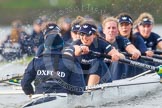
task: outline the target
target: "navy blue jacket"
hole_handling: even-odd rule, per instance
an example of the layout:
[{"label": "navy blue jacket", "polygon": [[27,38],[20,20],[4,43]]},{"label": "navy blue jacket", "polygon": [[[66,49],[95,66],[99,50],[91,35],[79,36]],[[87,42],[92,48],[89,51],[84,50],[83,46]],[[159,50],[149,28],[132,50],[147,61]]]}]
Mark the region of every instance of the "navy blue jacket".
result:
[{"label": "navy blue jacket", "polygon": [[[125,78],[126,71],[126,67],[125,64],[116,62],[112,62],[108,61],[105,59],[106,64],[109,66],[112,77],[112,80],[116,80],[120,79]],[[112,45],[117,49],[122,52],[125,52],[126,51],[125,48],[132,43],[125,37],[121,36],[117,36],[116,39],[116,40]]]},{"label": "navy blue jacket", "polygon": [[[95,38],[93,42],[89,47],[89,49],[96,52],[105,53],[107,54],[110,50],[111,52],[112,47],[111,44],[110,44],[104,40],[99,38]],[[81,55],[80,60],[81,63],[84,64],[90,64],[90,62],[91,62],[98,57],[92,55],[89,53],[87,54]],[[78,40],[74,42],[73,41],[73,45],[82,45],[82,44],[81,40]]]},{"label": "navy blue jacket", "polygon": [[[103,58],[99,57],[97,57],[94,55],[90,53],[82,55],[77,58],[79,61],[84,72],[84,77],[87,83],[88,78],[90,74],[95,74],[99,75],[101,79],[100,78],[100,83],[110,82],[111,80],[111,76],[108,68],[106,64],[104,63]],[[99,38],[95,38],[93,42],[89,47],[90,50],[104,54],[102,53],[105,53],[106,54],[112,50],[112,48],[111,44],[110,44],[104,40]],[[82,44],[81,40],[78,40],[72,43],[75,45],[82,45]]]},{"label": "navy blue jacket", "polygon": [[44,44],[41,44],[38,48],[38,49],[35,56],[37,57],[43,53],[44,49]]},{"label": "navy blue jacket", "polygon": [[151,32],[150,36],[147,38],[143,38],[139,32],[137,33],[136,34],[136,35],[141,36],[143,39],[146,46],[148,50],[156,50],[156,49],[158,42],[162,41],[162,39],[158,34]]},{"label": "navy blue jacket", "polygon": [[[59,52],[54,52],[54,51],[51,53],[46,53],[42,55],[37,58],[34,58],[29,64],[25,71],[24,76],[21,82],[21,85],[23,90],[27,95],[31,94],[52,93],[54,92],[59,93],[69,93],[73,94],[80,95],[82,94],[85,86],[82,70],[79,64],[73,57],[65,55],[59,54]],[[34,92],[33,88],[31,84],[34,80],[35,90]]]},{"label": "navy blue jacket", "polygon": [[[121,36],[117,36],[116,38],[117,46],[114,47],[116,48],[120,51],[123,52],[127,51],[125,49],[127,46],[131,44],[131,42],[129,41],[130,40],[125,37]],[[113,46],[114,46],[114,45],[113,44]]]},{"label": "navy blue jacket", "polygon": [[147,48],[142,37],[137,33],[133,34],[133,35],[130,39],[130,40],[135,47],[143,54],[145,54],[145,53],[147,50]]},{"label": "navy blue jacket", "polygon": [[[120,63],[114,63],[106,62],[109,67],[110,65],[110,70],[112,75],[112,79],[115,80],[117,80],[130,77],[134,76],[140,73],[141,72],[143,72],[143,69],[132,66],[126,64]],[[116,42],[111,45],[115,46],[115,49],[116,47],[119,51],[123,52],[127,51],[125,49],[128,45],[132,44],[142,52],[140,53],[145,53],[145,52],[147,49],[142,38],[140,36],[134,35],[132,35],[134,36],[130,38],[130,41],[128,38],[121,36],[117,36],[116,38]]]}]

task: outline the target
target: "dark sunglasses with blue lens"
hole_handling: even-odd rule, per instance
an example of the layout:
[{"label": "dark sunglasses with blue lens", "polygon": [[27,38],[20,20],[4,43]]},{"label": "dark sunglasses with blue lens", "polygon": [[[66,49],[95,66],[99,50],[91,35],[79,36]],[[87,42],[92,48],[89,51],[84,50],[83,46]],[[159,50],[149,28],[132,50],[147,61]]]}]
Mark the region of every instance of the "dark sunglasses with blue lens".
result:
[{"label": "dark sunglasses with blue lens", "polygon": [[81,31],[80,36],[91,36],[92,34],[93,33],[89,34],[83,33]]}]

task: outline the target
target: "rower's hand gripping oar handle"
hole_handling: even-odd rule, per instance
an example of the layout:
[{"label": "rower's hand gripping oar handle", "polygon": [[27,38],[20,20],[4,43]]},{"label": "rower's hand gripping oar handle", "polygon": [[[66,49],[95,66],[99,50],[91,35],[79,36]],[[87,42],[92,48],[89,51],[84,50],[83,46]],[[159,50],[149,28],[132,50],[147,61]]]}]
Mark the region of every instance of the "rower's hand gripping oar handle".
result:
[{"label": "rower's hand gripping oar handle", "polygon": [[[143,68],[151,70],[156,71],[159,76],[162,76],[162,65],[161,65],[157,67],[150,65],[138,62],[127,59],[119,59],[119,62],[128,64],[134,66],[141,68]],[[98,52],[95,52],[90,50],[89,53],[90,53],[95,56],[100,57],[111,59],[111,56],[106,54],[102,54]]]},{"label": "rower's hand gripping oar handle", "polygon": [[[158,59],[161,59],[162,61],[162,56],[157,54],[155,54],[151,57]],[[146,56],[146,54],[144,53],[141,55]]]},{"label": "rower's hand gripping oar handle", "polygon": [[[139,59],[142,59],[147,61],[154,62],[162,64],[162,60],[156,59],[158,58],[153,58],[145,56],[140,56]],[[124,54],[126,56],[131,57],[133,55],[126,52],[122,52],[122,54]]]}]

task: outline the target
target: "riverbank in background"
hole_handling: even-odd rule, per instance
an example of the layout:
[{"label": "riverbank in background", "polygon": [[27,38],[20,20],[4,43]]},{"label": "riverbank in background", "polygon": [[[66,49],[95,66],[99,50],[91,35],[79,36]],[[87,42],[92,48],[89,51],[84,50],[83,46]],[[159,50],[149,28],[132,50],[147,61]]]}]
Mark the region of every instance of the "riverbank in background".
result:
[{"label": "riverbank in background", "polygon": [[[34,19],[42,15],[52,16],[55,18],[65,15],[77,16],[80,15],[82,16],[89,15],[99,21],[100,20],[100,16],[106,14],[113,16],[117,16],[120,12],[125,12],[130,13],[133,17],[133,19],[136,19],[139,15],[139,14],[143,12],[147,12],[151,13],[154,17],[156,23],[161,23],[162,25],[162,19],[161,21],[162,15],[162,1],[160,0],[152,0],[149,2],[146,0],[100,0],[102,1],[96,0],[68,0],[68,3],[67,0],[37,0],[36,2],[32,0],[1,0],[0,3],[0,11],[1,15],[0,22],[1,25],[9,25],[12,20],[17,19],[19,19],[26,23],[32,22],[33,20]],[[143,5],[138,5],[141,4]]]}]

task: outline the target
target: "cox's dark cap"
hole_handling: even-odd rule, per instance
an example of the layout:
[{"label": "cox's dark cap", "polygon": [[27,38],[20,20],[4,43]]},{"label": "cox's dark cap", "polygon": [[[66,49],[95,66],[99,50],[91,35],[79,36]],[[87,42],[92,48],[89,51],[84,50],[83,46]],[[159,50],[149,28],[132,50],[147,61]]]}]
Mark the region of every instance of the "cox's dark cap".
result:
[{"label": "cox's dark cap", "polygon": [[49,34],[49,36],[48,34],[44,43],[44,47],[47,49],[62,49],[64,45],[64,42],[62,38],[59,34]]},{"label": "cox's dark cap", "polygon": [[128,16],[122,16],[118,18],[118,22],[120,23],[124,23],[124,22],[128,23],[133,24],[132,18]]},{"label": "cox's dark cap", "polygon": [[81,25],[81,26],[79,30],[80,33],[84,33],[88,35],[86,36],[89,36],[96,32],[97,32],[97,27],[93,25],[89,24],[85,24]]},{"label": "cox's dark cap", "polygon": [[78,32],[80,28],[80,25],[79,24],[75,24],[71,27],[71,31]]},{"label": "cox's dark cap", "polygon": [[148,18],[143,18],[142,21],[140,21],[139,25],[143,25],[148,24],[152,25],[153,23],[153,21]]},{"label": "cox's dark cap", "polygon": [[46,35],[51,31],[57,31],[59,33],[61,30],[56,24],[52,23],[53,24],[48,24],[44,30],[43,29],[43,34]]}]

